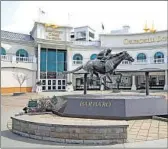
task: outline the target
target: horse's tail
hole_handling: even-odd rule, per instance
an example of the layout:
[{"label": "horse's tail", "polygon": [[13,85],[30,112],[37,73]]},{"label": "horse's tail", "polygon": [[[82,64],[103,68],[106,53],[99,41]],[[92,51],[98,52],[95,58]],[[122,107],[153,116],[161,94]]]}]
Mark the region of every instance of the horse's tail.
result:
[{"label": "horse's tail", "polygon": [[82,69],[83,67],[83,65],[80,66],[75,69],[71,71],[66,71],[62,72],[62,74],[66,74],[73,73],[77,71]]}]

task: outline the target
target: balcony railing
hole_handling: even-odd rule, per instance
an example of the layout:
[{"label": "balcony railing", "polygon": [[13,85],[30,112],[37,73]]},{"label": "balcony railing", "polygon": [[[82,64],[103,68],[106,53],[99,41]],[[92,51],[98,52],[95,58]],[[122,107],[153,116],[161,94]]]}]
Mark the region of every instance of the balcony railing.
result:
[{"label": "balcony railing", "polygon": [[74,65],[78,65],[83,64],[83,60],[73,60],[73,63]]},{"label": "balcony railing", "polygon": [[73,41],[73,44],[76,45],[89,46],[100,46],[100,42],[98,41]]},{"label": "balcony railing", "polygon": [[[137,60],[136,57],[134,62],[131,62],[127,60],[123,60],[120,65],[140,65],[155,64],[164,64],[168,63],[168,57],[163,58],[159,58],[155,59],[150,57],[144,60]],[[73,60],[73,64],[76,65],[84,64],[85,63],[89,60],[91,59],[86,58],[82,60]]]},{"label": "balcony railing", "polygon": [[34,57],[22,57],[16,56],[16,61],[19,62],[32,63],[34,62]]},{"label": "balcony railing", "polygon": [[9,55],[1,55],[1,60],[4,61],[11,61],[11,56]]},{"label": "balcony railing", "polygon": [[134,62],[132,62],[132,63],[126,60],[124,60],[120,63],[123,65],[129,65],[136,64],[140,65],[143,64],[141,65],[146,64],[161,64],[168,63],[168,57],[166,58],[157,58],[157,59],[149,57],[149,58],[142,60],[136,60],[136,58]]},{"label": "balcony railing", "polygon": [[131,64],[131,62],[127,60],[124,60],[120,63],[123,64]]},{"label": "balcony railing", "polygon": [[13,55],[1,55],[1,61],[6,61],[17,62],[30,63],[36,63],[36,57],[34,56],[25,57],[21,57]]}]

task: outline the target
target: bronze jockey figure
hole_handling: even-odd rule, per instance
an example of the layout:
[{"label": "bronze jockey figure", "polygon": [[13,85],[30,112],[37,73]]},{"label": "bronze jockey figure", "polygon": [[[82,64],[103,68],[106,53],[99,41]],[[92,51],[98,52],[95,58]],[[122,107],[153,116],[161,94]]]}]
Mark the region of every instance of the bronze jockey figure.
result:
[{"label": "bronze jockey figure", "polygon": [[112,50],[110,49],[106,49],[108,50],[104,50],[100,52],[97,56],[97,60],[98,58],[101,62],[105,62],[109,57]]}]

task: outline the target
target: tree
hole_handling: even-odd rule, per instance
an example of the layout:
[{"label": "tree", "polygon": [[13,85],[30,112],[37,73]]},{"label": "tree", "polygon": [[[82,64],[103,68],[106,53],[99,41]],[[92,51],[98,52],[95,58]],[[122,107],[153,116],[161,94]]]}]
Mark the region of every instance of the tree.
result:
[{"label": "tree", "polygon": [[13,75],[14,77],[18,82],[20,86],[20,93],[21,91],[21,87],[24,82],[29,79],[28,76],[29,75],[26,75],[18,73],[14,73]]}]

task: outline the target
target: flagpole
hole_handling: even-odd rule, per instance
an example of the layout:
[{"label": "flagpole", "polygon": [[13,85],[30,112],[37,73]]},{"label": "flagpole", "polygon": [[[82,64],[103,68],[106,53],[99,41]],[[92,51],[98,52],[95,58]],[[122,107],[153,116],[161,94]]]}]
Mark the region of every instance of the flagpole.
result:
[{"label": "flagpole", "polygon": [[70,26],[71,25],[70,21],[70,17],[71,17],[70,13],[68,13],[68,25]]},{"label": "flagpole", "polygon": [[38,15],[38,21],[41,22],[41,8],[39,8]]}]

